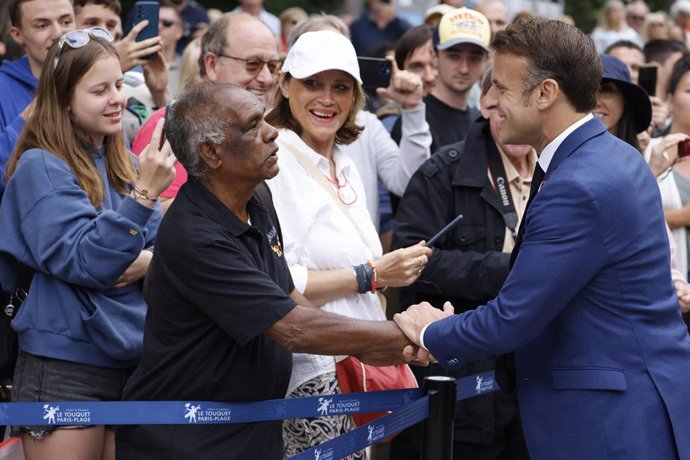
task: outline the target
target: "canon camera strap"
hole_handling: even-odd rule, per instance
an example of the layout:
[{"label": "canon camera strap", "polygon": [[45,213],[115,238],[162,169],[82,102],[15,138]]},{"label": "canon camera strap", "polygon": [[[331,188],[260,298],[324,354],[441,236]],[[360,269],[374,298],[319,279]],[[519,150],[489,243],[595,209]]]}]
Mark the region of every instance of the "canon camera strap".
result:
[{"label": "canon camera strap", "polygon": [[516,233],[518,218],[509,184],[501,156],[494,142],[488,142],[487,149],[487,157],[489,170],[493,180],[494,186],[499,198],[500,209],[505,225],[511,232],[515,239]]}]

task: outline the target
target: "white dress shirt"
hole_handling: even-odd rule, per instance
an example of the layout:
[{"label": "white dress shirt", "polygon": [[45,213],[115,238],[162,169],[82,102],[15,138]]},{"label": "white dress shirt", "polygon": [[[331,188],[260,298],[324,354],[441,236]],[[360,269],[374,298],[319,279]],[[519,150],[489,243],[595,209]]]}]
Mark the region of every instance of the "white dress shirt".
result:
[{"label": "white dress shirt", "polygon": [[[347,184],[339,190],[344,202],[350,203],[346,207],[360,231],[358,231],[329,193],[318,184],[284,146],[287,142],[307,156],[322,174],[329,178],[329,163],[327,159],[310,148],[291,130],[281,128],[277,142],[281,147],[278,153],[280,173],[268,182],[282,230],[285,256],[297,290],[304,293],[308,280],[308,270],[327,270],[348,268],[381,258],[382,251],[379,239],[366,207],[366,195],[358,172],[351,159],[336,145],[332,151],[339,185]],[[327,311],[359,319],[384,320],[385,316],[377,295],[370,293],[349,295],[326,303],[321,308]],[[293,370],[288,389],[288,394],[301,384],[321,374],[335,371],[334,357],[295,353],[293,357]],[[357,281],[353,275],[353,289]],[[361,240],[360,230],[366,241]]]}]

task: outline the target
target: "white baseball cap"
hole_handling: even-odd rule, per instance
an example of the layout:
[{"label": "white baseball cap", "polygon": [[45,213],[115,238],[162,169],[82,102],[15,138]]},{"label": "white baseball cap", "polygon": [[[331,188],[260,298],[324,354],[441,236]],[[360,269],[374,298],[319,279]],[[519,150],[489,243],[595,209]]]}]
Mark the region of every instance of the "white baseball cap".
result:
[{"label": "white baseball cap", "polygon": [[340,70],[349,74],[362,85],[356,53],[351,41],[339,33],[325,30],[321,31],[306,32],[299,37],[290,50],[281,68],[281,72],[288,73],[294,78],[302,79],[327,70]]}]

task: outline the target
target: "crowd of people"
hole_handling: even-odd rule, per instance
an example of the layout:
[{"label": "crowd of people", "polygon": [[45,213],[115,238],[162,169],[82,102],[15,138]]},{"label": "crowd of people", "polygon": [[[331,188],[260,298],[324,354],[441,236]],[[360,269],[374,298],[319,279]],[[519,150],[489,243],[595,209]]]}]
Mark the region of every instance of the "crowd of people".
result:
[{"label": "crowd of people", "polygon": [[[0,397],[14,402],[152,400],[241,402],[340,394],[335,363],[348,354],[374,366],[410,363],[418,382],[431,375],[461,377],[494,370],[502,390],[456,403],[453,453],[459,459],[690,458],[690,394],[682,387],[690,377],[690,52],[690,0],[676,0],[668,12],[652,12],[643,1],[607,0],[595,29],[588,36],[568,17],[547,20],[522,11],[513,17],[502,0],[445,1],[426,10],[423,24],[413,26],[397,12],[394,0],[368,0],[359,17],[312,14],[294,6],[274,16],[257,0],[243,0],[227,13],[207,9],[194,0],[160,0],[158,37],[136,40],[148,23],[123,14],[119,0],[10,0],[7,14],[14,58],[0,64],[0,285],[7,294],[19,287],[18,273],[31,272],[28,294],[12,322],[20,347],[12,380],[2,382]],[[286,458],[355,429],[350,415],[221,425],[11,426],[7,432],[21,438],[26,459]],[[413,425],[389,442],[390,460],[418,459],[421,447],[422,427]],[[378,57],[390,68],[388,86],[369,88],[360,57]],[[430,248],[425,243],[460,214],[460,222]],[[352,460],[372,456],[364,450],[349,455]]]}]

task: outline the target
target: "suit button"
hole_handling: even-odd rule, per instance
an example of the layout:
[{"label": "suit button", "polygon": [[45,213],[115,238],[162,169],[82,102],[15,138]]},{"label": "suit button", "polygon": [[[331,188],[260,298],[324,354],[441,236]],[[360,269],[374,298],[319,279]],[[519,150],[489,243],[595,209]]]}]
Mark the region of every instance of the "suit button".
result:
[{"label": "suit button", "polygon": [[451,158],[456,158],[458,155],[458,151],[454,149],[450,149],[448,152],[448,156]]},{"label": "suit button", "polygon": [[460,364],[460,361],[456,358],[452,358],[448,360],[447,363],[450,366],[456,366]]},{"label": "suit button", "polygon": [[497,245],[501,243],[501,239],[500,237],[496,237],[495,240],[495,242]]}]

